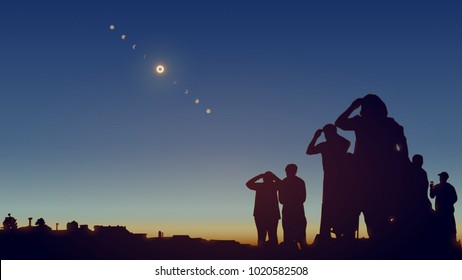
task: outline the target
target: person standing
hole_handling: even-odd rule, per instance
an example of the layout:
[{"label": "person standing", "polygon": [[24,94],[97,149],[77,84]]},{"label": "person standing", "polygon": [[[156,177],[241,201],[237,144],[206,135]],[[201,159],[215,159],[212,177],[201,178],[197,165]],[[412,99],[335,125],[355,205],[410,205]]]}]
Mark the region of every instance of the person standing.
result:
[{"label": "person standing", "polygon": [[[256,176],[249,180],[246,184],[248,188],[256,192],[255,196],[254,211],[253,213],[257,230],[258,240],[258,246],[263,246],[266,242],[266,236],[268,236],[268,244],[272,246],[278,246],[277,228],[280,217],[278,198],[277,194],[278,190],[274,179],[275,175],[271,172],[267,172]],[[256,182],[261,180],[263,182]]]},{"label": "person standing", "polygon": [[274,180],[276,181],[279,188],[279,202],[283,205],[282,214],[282,224],[284,232],[284,245],[289,246],[295,245],[295,246],[299,245],[302,247],[307,247],[306,238],[306,227],[307,223],[304,208],[304,203],[306,200],[306,186],[304,181],[296,175],[298,167],[294,164],[289,164],[285,169],[287,177],[282,180],[275,176]]},{"label": "person standing", "polygon": [[430,184],[430,197],[435,199],[435,204],[436,222],[438,235],[441,239],[441,241],[447,244],[455,244],[456,240],[456,224],[454,216],[454,205],[458,199],[457,194],[454,187],[448,181],[449,176],[447,172],[442,172],[438,174],[440,183],[436,185]]},{"label": "person standing", "polygon": [[403,234],[406,234],[413,239],[417,236],[422,238],[430,233],[430,224],[433,214],[432,204],[431,203],[428,195],[429,191],[429,183],[427,174],[423,167],[424,160],[422,155],[417,154],[412,157],[412,161],[409,170],[408,181],[409,179],[408,187],[401,194],[402,199],[400,200],[401,206],[400,206],[403,218],[404,218],[403,224],[404,230]]},{"label": "person standing", "polygon": [[[393,234],[396,221],[400,222],[399,211],[399,204],[395,203],[397,194],[406,187],[405,172],[406,168],[409,164],[407,141],[402,127],[392,118],[388,117],[388,111],[384,102],[377,95],[369,94],[364,97],[357,99],[337,118],[335,125],[341,129],[348,131],[354,131],[356,136],[355,149],[353,155],[356,173],[356,183],[358,187],[358,208],[363,212],[369,237],[373,239],[386,239]],[[359,108],[359,115],[351,116]]]},{"label": "person standing", "polygon": [[[331,231],[335,233],[337,238],[354,238],[354,234],[356,229],[355,215],[357,221],[358,218],[351,206],[354,193],[348,179],[348,149],[350,146],[350,141],[338,134],[336,126],[332,124],[326,124],[323,128],[316,131],[306,151],[307,155],[321,154],[324,174],[320,233],[319,237],[322,239],[329,239]],[[323,132],[326,141],[316,144]]]}]

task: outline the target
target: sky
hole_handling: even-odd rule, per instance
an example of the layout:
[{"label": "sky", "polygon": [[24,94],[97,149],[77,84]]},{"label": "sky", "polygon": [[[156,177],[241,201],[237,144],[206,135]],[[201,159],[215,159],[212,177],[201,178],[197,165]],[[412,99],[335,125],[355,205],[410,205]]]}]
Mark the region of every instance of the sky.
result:
[{"label": "sky", "polygon": [[[306,148],[316,130],[333,121],[357,98],[375,92],[386,102],[390,116],[404,127],[411,155],[421,153],[430,180],[438,181],[438,172],[447,171],[451,182],[462,197],[462,132],[459,125],[462,120],[462,4],[452,1],[421,1],[410,4],[399,1],[297,1],[252,2],[246,1],[95,1],[8,1],[0,5],[0,216],[10,213],[25,227],[28,217],[43,217],[50,226],[63,228],[71,220],[90,225],[125,225],[130,231],[154,236],[161,229],[166,235],[181,234],[210,239],[230,239],[256,244],[256,231],[252,215],[255,194],[244,185],[251,177],[269,170],[283,178],[286,164],[295,163],[299,168],[298,175],[306,181],[308,197],[305,206],[308,222],[308,240],[312,240],[319,229],[323,172],[320,156],[306,156]],[[460,200],[456,205],[459,239],[462,235],[462,204]],[[152,68],[162,63],[167,71],[157,76]],[[353,142],[355,136],[349,132],[339,132]],[[366,234],[362,225],[360,235]]]}]

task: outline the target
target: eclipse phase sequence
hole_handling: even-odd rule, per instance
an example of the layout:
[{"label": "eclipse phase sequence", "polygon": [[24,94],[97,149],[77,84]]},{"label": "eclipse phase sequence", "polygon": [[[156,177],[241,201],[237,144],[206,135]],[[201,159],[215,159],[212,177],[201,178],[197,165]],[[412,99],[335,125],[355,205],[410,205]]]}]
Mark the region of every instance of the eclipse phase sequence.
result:
[{"label": "eclipse phase sequence", "polygon": [[[166,72],[166,66],[162,64],[157,64],[152,67],[154,73],[159,76],[163,76]],[[130,42],[130,46],[133,51],[137,51],[138,49],[138,45],[134,42]],[[120,39],[124,41],[128,41],[127,36],[125,33],[119,33],[120,35]],[[109,31],[114,31],[117,27],[113,24],[109,25]],[[194,100],[194,104],[198,105],[203,102],[199,101],[199,97]],[[142,58],[146,61],[148,61],[148,54],[144,53]],[[205,110],[206,114],[212,114],[212,109],[208,108]],[[184,95],[188,95],[190,91],[187,87],[184,91]],[[172,85],[176,85],[178,84],[178,80],[174,80]]]}]

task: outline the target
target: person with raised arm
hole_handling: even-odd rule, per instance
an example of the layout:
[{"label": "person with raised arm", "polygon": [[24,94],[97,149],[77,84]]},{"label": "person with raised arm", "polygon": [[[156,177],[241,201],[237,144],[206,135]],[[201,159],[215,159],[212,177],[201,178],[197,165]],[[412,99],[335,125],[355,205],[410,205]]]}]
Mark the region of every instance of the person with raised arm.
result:
[{"label": "person with raised arm", "polygon": [[[355,215],[357,221],[359,215],[355,213],[354,209],[351,205],[354,194],[354,186],[349,185],[349,158],[348,149],[350,145],[350,141],[338,134],[336,126],[332,124],[326,124],[323,128],[316,131],[307,149],[306,153],[309,155],[321,154],[324,174],[320,232],[318,238],[325,240],[331,238],[331,232],[335,233],[337,238],[348,238],[353,239],[357,226],[357,222],[355,222]],[[324,132],[325,142],[316,143]]]},{"label": "person with raised arm", "polygon": [[277,228],[280,217],[278,198],[278,189],[275,180],[275,175],[269,171],[258,175],[249,180],[246,184],[248,188],[255,191],[255,197],[254,210],[253,214],[257,230],[258,240],[258,246],[264,246],[266,243],[266,236],[268,236],[268,244],[271,246],[278,246]]},{"label": "person with raised arm", "polygon": [[[406,186],[406,172],[409,168],[409,163],[407,142],[403,128],[392,118],[388,117],[388,111],[384,102],[377,95],[369,94],[364,97],[356,99],[336,120],[335,125],[341,129],[348,131],[354,131],[356,138],[354,154],[355,177],[359,195],[359,209],[363,212],[369,237],[375,239],[381,239],[389,237],[397,232],[395,224],[400,223],[402,219],[401,206],[406,199],[402,194],[403,190]],[[356,109],[360,109],[359,115],[351,116]]]}]

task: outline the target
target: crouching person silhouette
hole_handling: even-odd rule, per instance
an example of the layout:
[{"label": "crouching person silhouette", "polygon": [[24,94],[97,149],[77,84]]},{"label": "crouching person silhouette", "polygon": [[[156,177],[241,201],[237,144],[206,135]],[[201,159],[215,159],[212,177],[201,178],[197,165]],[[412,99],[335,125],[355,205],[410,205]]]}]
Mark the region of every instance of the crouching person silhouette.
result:
[{"label": "crouching person silhouette", "polygon": [[[277,178],[273,173],[268,171],[268,172],[256,176],[248,181],[246,185],[250,190],[255,190],[254,216],[258,237],[258,246],[263,246],[266,242],[266,237],[268,234],[268,245],[273,246],[278,246],[277,228],[280,217],[278,198],[278,189],[275,180]],[[261,180],[261,182],[256,182]]]}]

